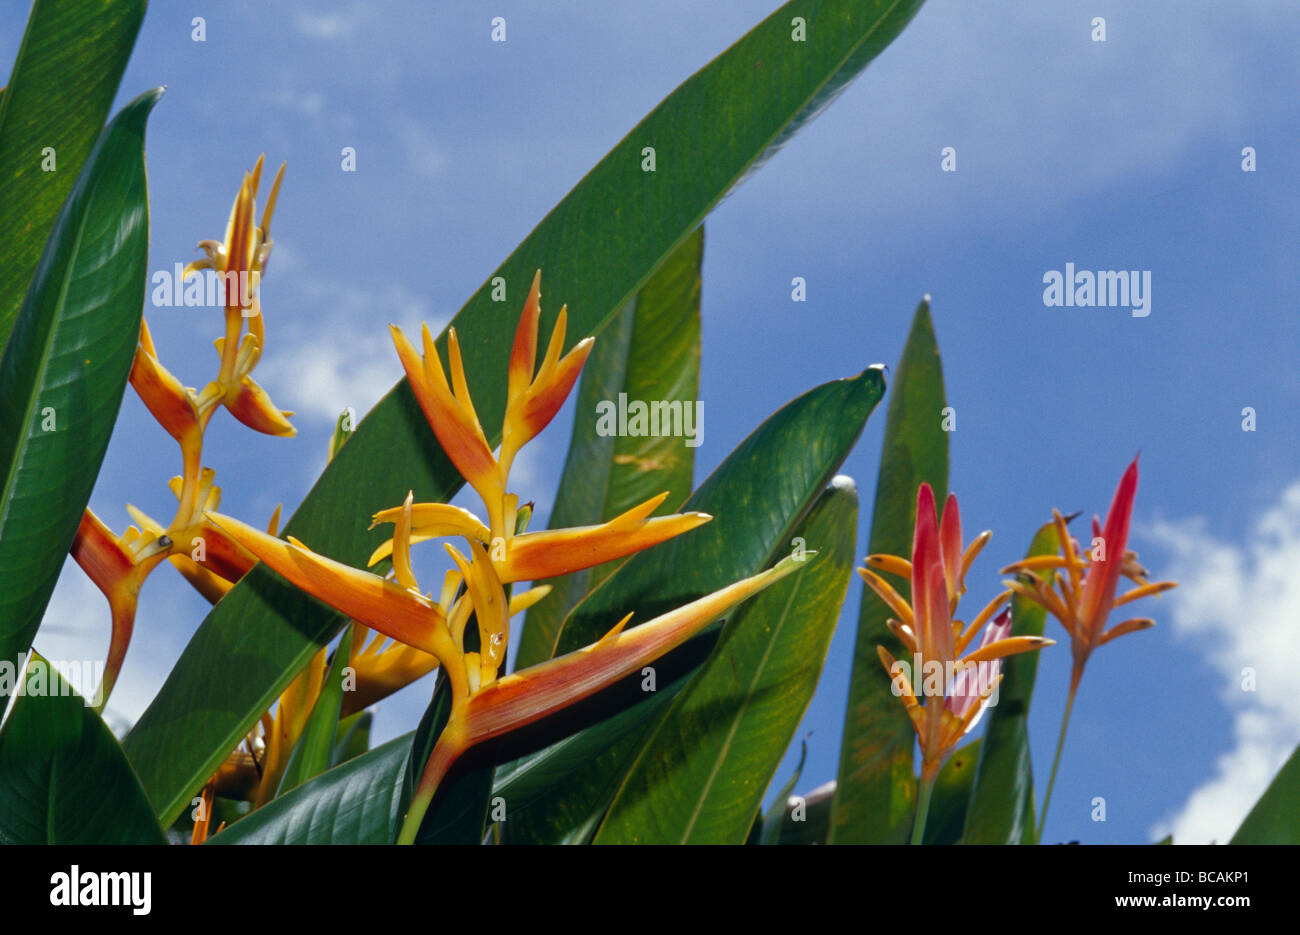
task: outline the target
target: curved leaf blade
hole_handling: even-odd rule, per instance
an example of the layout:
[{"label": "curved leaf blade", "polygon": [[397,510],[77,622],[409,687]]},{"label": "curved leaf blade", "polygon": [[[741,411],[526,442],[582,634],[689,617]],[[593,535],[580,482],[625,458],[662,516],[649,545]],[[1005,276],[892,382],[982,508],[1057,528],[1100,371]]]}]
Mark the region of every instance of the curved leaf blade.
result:
[{"label": "curved leaf blade", "polygon": [[[8,83],[0,97],[0,188],[6,195],[0,202],[0,349],[4,348],[55,219],[103,127],[144,16],[146,0],[35,0]],[[54,171],[46,171],[52,158]]]},{"label": "curved leaf blade", "polygon": [[[656,513],[670,513],[691,491],[695,448],[673,435],[600,435],[594,415],[602,403],[618,405],[618,400],[679,402],[683,407],[694,405],[698,397],[701,323],[699,310],[703,253],[703,226],[670,255],[636,296],[602,332],[584,367],[578,391],[577,417],[548,528],[574,527],[602,523],[665,491],[670,494]],[[515,668],[523,668],[548,659],[564,617],[590,591],[623,563],[617,561],[546,581],[553,591],[528,612],[520,640]]]},{"label": "curved leaf blade", "polygon": [[739,844],[746,840],[765,792],[815,691],[852,573],[856,546],[857,493],[850,479],[841,476],[821,496],[795,534],[817,555],[808,557],[808,566],[739,607],[709,658],[658,723],[624,779],[596,835],[595,843]]},{"label": "curved leaf blade", "polygon": [[[898,658],[903,648],[885,625],[891,611],[869,588],[863,588],[836,792],[832,804],[830,843],[907,843],[915,808],[915,780],[913,772],[914,730],[878,660],[877,645],[884,645]],[[890,553],[910,558],[917,488],[927,480],[941,503],[946,495],[948,476],[948,437],[941,427],[941,412],[945,404],[942,369],[927,298],[918,306],[898,367],[889,406],[874,504],[868,553]],[[910,589],[901,584],[898,591],[907,599]]]},{"label": "curved leaf blade", "polygon": [[165,844],[164,836],[140,784],[115,737],[96,712],[42,656],[32,652],[27,672],[21,675],[23,689],[0,733],[0,844]]},{"label": "curved leaf blade", "polygon": [[143,148],[146,119],[161,94],[161,88],[138,96],[119,113],[100,136],[57,220],[20,310],[0,367],[0,574],[0,659],[13,659],[30,646],[89,499],[120,406],[138,339],[147,276],[148,200]]}]

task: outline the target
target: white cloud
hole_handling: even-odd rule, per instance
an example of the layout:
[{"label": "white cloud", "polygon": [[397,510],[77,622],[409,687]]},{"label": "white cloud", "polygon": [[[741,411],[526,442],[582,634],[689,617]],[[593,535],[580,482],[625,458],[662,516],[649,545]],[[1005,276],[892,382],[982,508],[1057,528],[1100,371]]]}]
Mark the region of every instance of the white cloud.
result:
[{"label": "white cloud", "polygon": [[[1216,760],[1214,775],[1191,794],[1180,810],[1153,830],[1158,837],[1172,832],[1176,843],[1226,842],[1300,740],[1300,706],[1296,705],[1293,684],[1300,629],[1300,555],[1300,482],[1296,482],[1258,519],[1243,546],[1216,540],[1202,520],[1157,524],[1152,535],[1173,552],[1171,575],[1181,583],[1170,595],[1174,633],[1204,647],[1208,663],[1222,676],[1222,699],[1233,715],[1233,748]],[[1244,669],[1254,669],[1256,691],[1243,690]]]},{"label": "white cloud", "polygon": [[294,14],[294,24],[299,33],[308,38],[322,40],[335,40],[349,37],[353,34],[357,21],[352,9],[347,12],[341,11],[322,12],[316,11],[310,12],[300,11]]},{"label": "white cloud", "polygon": [[405,116],[396,121],[395,134],[404,154],[408,166],[415,175],[426,178],[431,178],[438,174],[446,163],[442,148],[431,131],[419,121],[409,116]]},{"label": "white cloud", "polygon": [[[268,338],[269,351],[255,374],[281,406],[312,418],[332,423],[345,407],[352,407],[358,416],[364,416],[403,375],[386,325],[390,322],[400,325],[408,335],[417,335],[422,320],[436,333],[444,323],[432,314],[427,299],[398,283],[363,286],[303,276],[289,287],[312,308],[329,310],[322,321],[318,312],[314,323],[307,323],[305,314],[297,313],[285,324],[286,332]],[[281,269],[294,274],[299,262],[291,254]],[[276,260],[282,259],[277,248]]]},{"label": "white cloud", "polygon": [[326,101],[323,94],[315,90],[304,91],[281,88],[276,94],[276,102],[285,109],[309,117],[317,117],[325,110]]}]

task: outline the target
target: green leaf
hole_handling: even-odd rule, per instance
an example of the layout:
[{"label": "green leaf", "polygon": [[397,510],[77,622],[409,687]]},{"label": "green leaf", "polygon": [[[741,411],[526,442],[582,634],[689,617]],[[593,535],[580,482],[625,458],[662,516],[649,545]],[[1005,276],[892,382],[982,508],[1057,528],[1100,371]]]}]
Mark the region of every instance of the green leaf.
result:
[{"label": "green leaf", "polygon": [[[794,532],[852,447],[885,388],[881,368],[872,367],[855,378],[823,384],[786,405],[755,430],[692,495],[683,508],[711,513],[714,521],[635,556],[575,608],[561,630],[559,653],[572,651],[598,639],[629,611],[637,613],[633,622],[649,619],[764,569],[791,549]],[[580,766],[553,799],[510,828],[511,840],[539,843],[556,841],[576,826],[598,821],[645,739],[644,727]],[[666,685],[688,651],[686,647],[655,664],[659,692],[667,691]],[[626,690],[635,695],[642,680],[638,674],[625,683]]]},{"label": "green leaf", "polygon": [[796,532],[797,549],[816,551],[806,567],[753,598],[734,612],[712,654],[654,729],[622,783],[596,835],[595,843],[744,843],[764,794],[816,689],[854,565],[857,521],[857,494],[851,480],[841,476],[823,493]]},{"label": "green leaf", "polygon": [[[650,280],[600,335],[584,367],[578,393],[573,432],[549,525],[551,529],[599,524],[667,490],[670,495],[656,513],[671,513],[690,493],[695,449],[669,433],[636,436],[598,434],[595,414],[602,403],[617,404],[621,393],[630,401],[680,401],[684,407],[693,406],[698,396],[700,349],[700,273],[703,256],[702,226],[659,267]],[[619,560],[547,581],[553,591],[528,612],[519,645],[516,667],[521,669],[549,658],[564,617],[590,591],[623,563]]]},{"label": "green leaf", "polygon": [[1252,809],[1228,844],[1300,844],[1300,747],[1298,747],[1281,769],[1273,781]]},{"label": "green leaf", "polygon": [[923,843],[927,845],[961,843],[962,830],[967,816],[973,779],[983,740],[978,739],[956,750],[944,765],[936,779],[925,829]]},{"label": "green leaf", "polygon": [[408,733],[327,771],[273,800],[209,839],[208,844],[390,844],[395,840],[399,818],[403,777],[414,734]]},{"label": "green leaf", "polygon": [[348,664],[354,630],[350,627],[345,629],[326,674],[322,689],[298,741],[290,755],[277,795],[282,794],[330,768],[338,726],[343,694],[344,670]]},{"label": "green leaf", "polygon": [[90,496],[120,406],[138,338],[147,274],[148,202],[143,149],[146,118],[162,91],[146,92],[124,108],[101,135],[60,214],[20,310],[0,367],[0,581],[0,659],[12,659],[29,648]]},{"label": "green leaf", "polygon": [[[567,808],[563,791],[575,771],[634,733],[638,736],[671,702],[690,677],[689,673],[654,692],[635,692],[632,702],[613,711],[607,695],[598,696],[600,711],[595,723],[543,748],[538,752],[512,760],[498,767],[492,795],[503,799],[507,809],[507,819],[502,836],[508,844],[518,837],[513,833],[516,828],[536,823],[536,814],[545,822],[550,807]],[[573,816],[553,843],[583,843],[591,839],[601,814],[587,812]]]},{"label": "green leaf", "polygon": [[337,729],[337,738],[331,756],[331,766],[336,766],[368,751],[370,742],[370,733],[373,717],[369,710],[357,712],[339,721]]},{"label": "green leaf", "polygon": [[[1013,844],[1034,841],[1033,780],[1027,721],[1040,653],[1032,652],[1008,657],[1001,662],[1002,680],[998,687],[997,703],[986,712],[987,724],[975,776],[962,841],[971,844]],[[1041,606],[1017,595],[1012,598],[1012,634],[1016,636],[1042,636],[1045,628],[1046,612]],[[1039,529],[1032,540],[1026,557],[1057,553],[1059,546],[1055,523],[1048,523]]]},{"label": "green leaf", "polygon": [[[0,202],[0,351],[5,347],[51,227],[103,127],[143,18],[146,0],[35,0],[6,88],[0,98]],[[52,157],[55,171],[46,171]]]},{"label": "green leaf", "polygon": [[[561,303],[568,303],[570,338],[599,333],[740,179],[822,109],[900,32],[919,8],[922,0],[798,0],[783,6],[672,93],[601,160],[488,279],[454,319],[474,404],[492,444],[499,442],[511,342],[527,286],[536,270],[543,269],[547,296],[541,330],[548,335]],[[210,613],[124,744],[163,820],[173,818],[317,648],[336,635],[345,621],[262,568],[255,568]],[[367,531],[373,511],[400,503],[409,489],[424,501],[448,500],[463,483],[440,450],[404,380],[366,417],[329,465],[285,530],[325,555],[359,567],[384,535],[381,530]],[[811,28],[806,42],[791,42],[790,23],[794,15],[804,15]],[[493,281],[500,276],[511,289],[509,302],[493,302]],[[641,171],[645,146],[656,147],[656,172]],[[228,678],[232,659],[240,661],[240,679]],[[438,341],[445,361],[445,333]]]},{"label": "green leaf", "polygon": [[[836,792],[832,806],[831,843],[907,843],[915,809],[915,778],[913,772],[914,730],[879,661],[877,645],[883,645],[898,658],[904,649],[884,624],[892,613],[870,588],[863,588]],[[929,482],[940,504],[946,497],[948,474],[948,438],[941,426],[941,411],[945,406],[942,370],[927,299],[918,306],[898,368],[888,409],[868,552],[892,554],[910,558],[917,490],[922,482]],[[891,581],[906,600],[911,592],[905,582]]]},{"label": "green leaf", "polygon": [[766,813],[762,815],[760,823],[761,828],[757,843],[763,845],[774,845],[779,843],[782,825],[789,803],[805,765],[807,754],[807,743],[805,739],[801,744],[800,758],[791,776],[781,789]]},{"label": "green leaf", "polygon": [[162,844],[166,842],[142,788],[115,737],[96,712],[43,658],[33,652],[25,675],[18,673],[23,689],[0,733],[0,844]]}]

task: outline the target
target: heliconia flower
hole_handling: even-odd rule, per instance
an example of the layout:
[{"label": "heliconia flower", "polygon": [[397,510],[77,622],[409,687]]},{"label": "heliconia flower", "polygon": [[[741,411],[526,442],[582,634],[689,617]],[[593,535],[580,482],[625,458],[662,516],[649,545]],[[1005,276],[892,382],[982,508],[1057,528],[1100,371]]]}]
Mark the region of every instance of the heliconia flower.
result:
[{"label": "heliconia flower", "polygon": [[[664,492],[628,510],[603,524],[542,531],[501,537],[500,548],[490,548],[489,553],[502,583],[541,580],[574,572],[630,555],[688,531],[710,521],[712,517],[702,511],[651,518],[650,514],[661,505],[669,493]],[[411,543],[458,535],[493,547],[491,531],[469,511],[443,504],[413,504]],[[375,550],[367,564],[373,565],[392,554],[393,540],[388,539]],[[375,513],[373,525],[395,521],[401,507]]]},{"label": "heliconia flower", "polygon": [[223,404],[244,424],[269,435],[294,435],[287,411],[278,410],[250,375],[264,347],[264,322],[256,289],[272,248],[269,229],[285,167],[278,172],[258,226],[254,224],[255,202],[263,164],[260,156],[252,173],[245,173],[229,218],[224,242],[204,241],[200,245],[206,256],[186,267],[183,275],[210,268],[226,278],[225,334],[215,341],[221,361],[219,376],[199,392],[184,386],[160,361],[148,324],[142,320],[129,380],[151,414],[182,449],[182,473],[169,484],[178,499],[177,514],[166,527],[130,505],[126,507],[141,528],[131,527],[118,538],[90,510],[85,510],[72,552],[109,601],[113,626],[100,703],[102,708],[119,671],[132,633],[137,595],[145,579],[165,557],[211,602],[219,601],[255,562],[254,557],[203,517],[206,510],[216,510],[221,492],[213,483],[213,471],[201,466],[204,432],[215,410]]},{"label": "heliconia flower", "polygon": [[[868,566],[910,578],[912,600],[910,604],[886,581],[868,567],[859,569],[860,576],[898,616],[886,623],[912,655],[913,666],[902,666],[883,645],[876,650],[914,726],[922,753],[922,781],[929,784],[937,775],[944,760],[981,714],[1001,676],[995,670],[972,687],[971,669],[1013,654],[1039,649],[1054,642],[1041,637],[1009,635],[1009,621],[1000,618],[974,651],[965,654],[970,644],[1009,597],[1009,592],[1000,593],[982,609],[969,626],[954,617],[967,570],[990,536],[984,532],[963,551],[959,510],[955,495],[949,496],[940,522],[931,485],[923,483],[918,490],[913,549],[910,561],[897,556],[874,555],[866,557]],[[920,679],[925,704],[916,696],[912,679]]]},{"label": "heliconia flower", "polygon": [[[420,593],[410,572],[409,555],[412,506],[409,494],[394,535],[394,581],[356,569],[312,552],[294,539],[284,542],[231,518],[214,514],[209,517],[268,566],[296,586],[370,628],[436,658],[447,674],[453,707],[412,802],[414,824],[408,819],[401,842],[409,843],[444,771],[471,745],[532,722],[592,694],[685,642],[736,604],[801,566],[792,559],[623,633],[630,614],[595,644],[503,678],[495,677],[505,651],[507,607],[499,578],[481,543],[471,542],[472,560],[451,549],[458,571],[447,578],[439,602]],[[481,646],[478,653],[463,650],[463,628],[471,608],[479,621]],[[457,581],[464,581],[470,600],[449,603]]]},{"label": "heliconia flower", "polygon": [[540,269],[535,274],[517,329],[509,364],[507,406],[503,425],[500,461],[503,477],[507,476],[517,452],[549,424],[569,394],[592,348],[594,339],[590,337],[583,339],[567,354],[562,357],[567,321],[567,305],[561,308],[541,365],[534,374],[540,313]]},{"label": "heliconia flower", "polygon": [[[1135,553],[1126,549],[1138,481],[1138,463],[1136,457],[1120,479],[1103,527],[1098,519],[1093,520],[1094,542],[1091,550],[1080,550],[1066,529],[1066,519],[1054,509],[1054,517],[1061,555],[1036,556],[1012,564],[1001,570],[1007,574],[1021,574],[1029,580],[1006,580],[1006,587],[1051,611],[1070,634],[1073,664],[1069,696],[1073,698],[1091,651],[1117,637],[1155,626],[1150,618],[1132,618],[1105,629],[1111,610],[1146,596],[1159,594],[1176,586],[1175,581],[1148,582]],[[1116,597],[1120,577],[1130,578],[1138,587]]]},{"label": "heliconia flower", "polygon": [[536,273],[517,328],[508,368],[507,399],[499,458],[494,455],[473,405],[455,328],[447,332],[448,377],[427,324],[422,327],[422,353],[417,351],[398,326],[389,325],[393,340],[410,386],[447,457],[484,501],[493,537],[502,536],[507,524],[506,491],[511,466],[520,448],[547,426],[568,396],[595,341],[589,336],[562,357],[568,309],[560,312],[543,360],[534,375],[540,308],[540,270]]}]

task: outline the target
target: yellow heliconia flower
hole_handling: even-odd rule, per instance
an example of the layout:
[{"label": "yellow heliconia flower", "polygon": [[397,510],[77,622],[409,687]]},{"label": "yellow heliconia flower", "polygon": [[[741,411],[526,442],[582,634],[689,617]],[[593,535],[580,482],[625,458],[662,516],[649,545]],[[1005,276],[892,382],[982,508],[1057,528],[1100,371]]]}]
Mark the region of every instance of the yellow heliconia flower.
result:
[{"label": "yellow heliconia flower", "polygon": [[[569,393],[592,345],[589,338],[561,358],[566,313],[562,310],[542,365],[535,372],[540,274],[535,279],[517,330],[508,372],[508,394],[500,458],[494,456],[474,408],[454,330],[448,334],[449,383],[427,326],[424,330],[422,358],[398,329],[392,328],[395,345],[416,396],[446,454],[484,501],[488,523],[462,508],[436,503],[415,503],[411,492],[400,506],[375,513],[374,524],[392,523],[394,535],[373,552],[369,565],[391,558],[392,572],[382,577],[321,556],[291,536],[286,542],[229,517],[209,513],[207,518],[278,574],[354,620],[352,657],[360,690],[344,702],[348,714],[441,665],[450,687],[451,711],[414,796],[398,843],[410,843],[446,769],[470,746],[525,725],[588,696],[681,644],[736,604],[799,567],[789,560],[624,633],[630,614],[593,645],[515,674],[503,676],[511,616],[545,596],[545,585],[508,598],[505,585],[565,574],[637,552],[709,521],[705,513],[650,517],[668,495],[657,496],[596,527],[524,533],[518,496],[507,491],[510,466],[520,447],[546,427]],[[422,592],[410,561],[411,544],[435,538],[463,538],[467,550],[444,544],[454,569],[447,572],[439,596]],[[465,632],[472,617],[478,632],[470,650]]]},{"label": "yellow heliconia flower", "polygon": [[503,426],[500,459],[494,456],[471,400],[455,328],[447,330],[451,383],[443,371],[441,359],[427,325],[422,328],[422,357],[398,327],[390,325],[394,344],[413,391],[444,452],[485,503],[492,539],[505,535],[509,520],[506,490],[510,469],[520,448],[550,422],[570,392],[595,341],[588,336],[561,358],[567,319],[567,307],[561,309],[543,363],[533,376],[540,310],[540,275],[537,271],[518,325],[509,365],[507,403]]},{"label": "yellow heliconia flower", "polygon": [[295,431],[286,418],[293,413],[279,410],[250,376],[264,347],[264,322],[257,290],[272,247],[269,228],[285,167],[278,172],[259,224],[254,224],[255,201],[263,164],[260,156],[252,173],[245,173],[231,212],[224,241],[201,241],[205,257],[185,267],[185,275],[208,268],[225,276],[225,333],[215,341],[221,360],[219,375],[200,392],[185,386],[161,363],[147,322],[143,321],[130,375],[131,384],[151,414],[182,449],[182,472],[169,485],[179,501],[175,517],[165,527],[128,504],[128,509],[136,523],[119,539],[87,508],[71,553],[109,600],[113,627],[100,702],[104,705],[119,672],[131,636],[138,593],[145,579],[165,557],[206,597],[215,604],[255,561],[252,556],[204,519],[204,511],[217,509],[221,492],[213,483],[213,471],[202,466],[203,435],[215,411],[223,406],[244,424],[269,435],[292,436]]},{"label": "yellow heliconia flower", "polygon": [[481,544],[473,544],[474,561],[458,553],[452,555],[468,584],[469,604],[479,625],[480,651],[466,652],[462,643],[464,619],[457,626],[455,604],[450,614],[444,604],[420,592],[401,557],[409,551],[409,537],[400,522],[394,554],[396,581],[349,567],[312,551],[296,540],[282,541],[230,517],[213,515],[212,520],[289,582],[366,626],[435,657],[443,667],[451,687],[452,709],[417,791],[401,842],[409,844],[445,770],[470,746],[528,724],[587,697],[685,642],[736,604],[802,566],[790,558],[764,572],[738,582],[628,631],[623,629],[631,615],[618,622],[606,636],[590,646],[499,679],[496,673],[505,652],[505,617],[509,613],[492,563],[483,557]]}]

